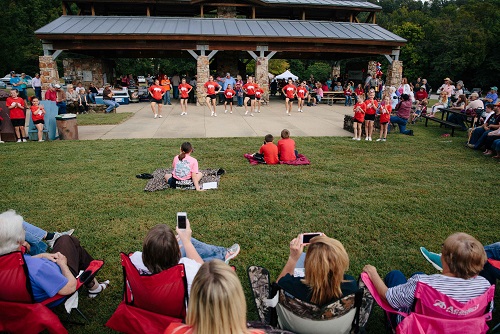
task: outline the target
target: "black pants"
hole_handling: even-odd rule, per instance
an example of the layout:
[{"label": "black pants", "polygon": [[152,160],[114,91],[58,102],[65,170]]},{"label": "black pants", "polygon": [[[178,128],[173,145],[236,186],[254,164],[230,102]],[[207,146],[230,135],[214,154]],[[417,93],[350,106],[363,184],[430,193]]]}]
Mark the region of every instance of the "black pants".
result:
[{"label": "black pants", "polygon": [[67,259],[67,263],[70,270],[75,277],[77,276],[80,270],[85,270],[93,259],[91,255],[81,246],[79,240],[75,237],[67,235],[63,235],[55,241],[52,253],[59,252],[64,255]]}]

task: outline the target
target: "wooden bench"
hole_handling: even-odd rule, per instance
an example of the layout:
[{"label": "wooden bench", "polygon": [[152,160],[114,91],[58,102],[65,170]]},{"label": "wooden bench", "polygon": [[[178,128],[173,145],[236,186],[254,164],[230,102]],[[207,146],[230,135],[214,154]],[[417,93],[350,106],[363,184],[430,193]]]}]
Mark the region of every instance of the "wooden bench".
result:
[{"label": "wooden bench", "polygon": [[337,101],[345,101],[344,91],[324,91],[323,93],[323,97],[322,102],[327,103],[329,104],[327,105],[332,105]]},{"label": "wooden bench", "polygon": [[444,120],[434,117],[430,117],[426,115],[422,115],[421,117],[425,119],[425,125],[427,128],[428,124],[429,119],[430,120],[436,122],[440,124],[440,128],[443,125],[449,126],[451,129],[451,135],[453,138],[455,128],[461,128],[461,126],[455,123],[450,122],[443,119]]}]

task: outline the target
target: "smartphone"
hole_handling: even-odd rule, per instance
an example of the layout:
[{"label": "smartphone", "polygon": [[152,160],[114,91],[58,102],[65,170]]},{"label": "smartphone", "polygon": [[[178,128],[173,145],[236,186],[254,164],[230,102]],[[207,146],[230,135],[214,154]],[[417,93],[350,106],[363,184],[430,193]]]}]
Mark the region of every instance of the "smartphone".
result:
[{"label": "smartphone", "polygon": [[185,212],[177,212],[177,227],[180,229],[186,229],[187,213]]},{"label": "smartphone", "polygon": [[306,233],[302,234],[302,244],[309,244],[311,239],[317,236],[323,235],[324,234],[320,232],[317,232],[313,233]]}]

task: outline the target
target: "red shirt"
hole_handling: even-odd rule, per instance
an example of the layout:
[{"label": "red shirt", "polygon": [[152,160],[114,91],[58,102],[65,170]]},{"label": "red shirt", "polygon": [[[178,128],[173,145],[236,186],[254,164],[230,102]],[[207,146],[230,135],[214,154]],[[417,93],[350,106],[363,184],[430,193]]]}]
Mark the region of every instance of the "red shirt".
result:
[{"label": "red shirt", "polygon": [[[378,106],[378,102],[375,100],[371,100],[369,99],[365,101],[366,110],[366,114],[369,115],[371,115],[376,114],[376,110]],[[371,104],[371,106],[370,107],[367,105]]]},{"label": "red shirt", "polygon": [[230,89],[226,89],[224,92],[224,94],[227,99],[231,99],[235,96],[236,92],[234,90]]},{"label": "red shirt", "polygon": [[266,144],[262,145],[259,151],[259,153],[260,153],[264,155],[264,159],[266,162],[266,164],[276,164],[279,162],[278,157],[278,148],[274,143],[270,142],[266,143]]},{"label": "red shirt", "polygon": [[279,157],[281,161],[292,161],[297,159],[295,153],[295,142],[294,140],[290,138],[285,138],[287,139],[280,139],[278,142],[278,147]]},{"label": "red shirt", "polygon": [[261,98],[261,97],[264,92],[260,87],[257,87],[256,91],[255,89],[255,97],[257,98]]},{"label": "red shirt", "polygon": [[192,89],[192,86],[186,83],[184,84],[180,83],[182,84],[179,84],[178,89],[181,94],[181,98],[184,99],[188,98],[189,95],[188,94],[189,90]]},{"label": "red shirt", "polygon": [[361,88],[356,88],[355,90],[355,94],[358,95],[362,95],[364,94],[364,90]]},{"label": "red shirt", "polygon": [[426,91],[424,90],[420,90],[415,93],[415,99],[420,101],[428,97],[428,95]]},{"label": "red shirt", "polygon": [[[390,115],[392,111],[392,108],[390,104],[386,105],[381,106],[380,115],[380,123],[385,123],[390,121]],[[384,107],[386,110],[386,111],[383,109]]]},{"label": "red shirt", "polygon": [[46,91],[45,96],[45,100],[48,100],[56,102],[57,98],[57,92],[49,89],[49,90]]},{"label": "red shirt", "polygon": [[299,86],[297,89],[297,97],[302,99],[305,98],[305,97],[307,93],[307,88],[305,87]]},{"label": "red shirt", "polygon": [[[360,102],[359,102],[355,104],[353,108],[354,112],[354,118],[359,122],[364,122],[364,118],[366,110],[366,106],[364,103]],[[358,107],[364,111],[362,112],[357,110]]]},{"label": "red shirt", "polygon": [[[38,105],[40,106],[31,106],[30,108],[33,122],[34,121],[43,120],[44,118],[45,111],[43,105]],[[39,114],[35,114],[36,110],[37,112],[39,108],[41,112],[42,111],[43,112]]]},{"label": "red shirt", "polygon": [[292,84],[288,84],[282,89],[285,91],[286,97],[291,99],[295,97],[294,96],[297,90],[296,86]]},{"label": "red shirt", "polygon": [[259,86],[255,83],[246,83],[243,87],[243,88],[247,95],[255,95],[255,91],[258,87]]},{"label": "red shirt", "polygon": [[156,85],[152,85],[149,89],[149,91],[154,99],[156,100],[160,100],[162,99],[162,95],[164,91],[164,89],[162,86]]},{"label": "red shirt", "polygon": [[207,91],[207,95],[212,95],[216,94],[216,88],[221,87],[216,82],[212,81],[209,81],[205,83],[204,86],[205,87]]},{"label": "red shirt", "polygon": [[8,107],[12,105],[14,103],[19,103],[24,108],[19,108],[16,104],[16,108],[9,109],[9,114],[11,119],[23,119],[25,118],[24,109],[25,103],[23,99],[19,97],[14,98],[10,97],[8,97],[6,101],[6,106]]}]

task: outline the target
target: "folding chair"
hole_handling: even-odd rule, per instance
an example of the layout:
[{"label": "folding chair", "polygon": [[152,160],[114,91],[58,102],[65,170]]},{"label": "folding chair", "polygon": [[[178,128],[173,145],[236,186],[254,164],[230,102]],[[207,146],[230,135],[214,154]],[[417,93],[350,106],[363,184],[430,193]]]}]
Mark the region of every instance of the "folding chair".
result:
[{"label": "folding chair", "polygon": [[[500,260],[488,259],[489,264],[499,270],[500,270]],[[496,333],[499,329],[500,331],[500,323],[499,323],[495,325],[491,331],[491,333]]]},{"label": "folding chair", "polygon": [[124,278],[124,295],[123,299],[112,316],[105,325],[111,329],[125,333],[162,333],[169,324],[173,322],[181,322],[185,320],[188,297],[187,282],[184,265],[180,264],[153,275],[140,275],[138,270],[133,264],[127,254],[121,253],[120,255]]},{"label": "folding chair", "polygon": [[[17,251],[0,256],[0,332],[5,331],[13,333],[38,333],[46,328],[51,333],[67,333],[59,319],[49,308],[57,302],[69,298],[69,296],[56,295],[39,303],[34,301],[31,284],[29,278],[28,268],[25,262],[23,254],[19,251]],[[87,270],[77,278],[77,293],[79,288],[84,284],[90,282],[105,262],[98,260],[93,260]],[[76,311],[86,319],[76,306]]]},{"label": "folding chair", "polygon": [[495,286],[493,285],[482,295],[473,299],[466,303],[461,303],[441,293],[435,289],[424,283],[418,281],[415,293],[415,300],[413,310],[410,314],[396,310],[386,301],[381,299],[377,292],[375,287],[369,277],[366,273],[362,273],[361,278],[379,306],[386,312],[398,314],[405,318],[396,326],[396,333],[407,334],[469,333],[485,334],[488,330],[487,321],[491,320]]}]

